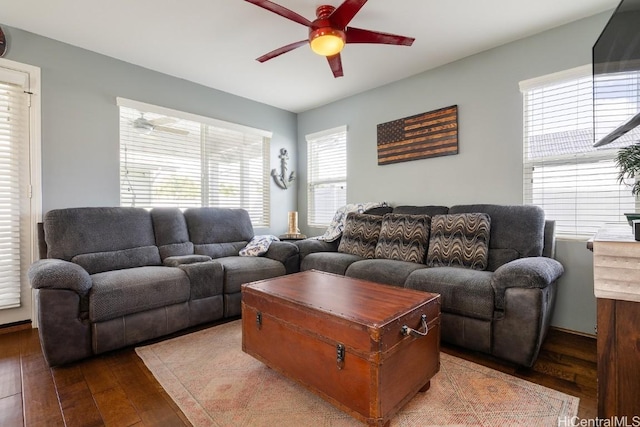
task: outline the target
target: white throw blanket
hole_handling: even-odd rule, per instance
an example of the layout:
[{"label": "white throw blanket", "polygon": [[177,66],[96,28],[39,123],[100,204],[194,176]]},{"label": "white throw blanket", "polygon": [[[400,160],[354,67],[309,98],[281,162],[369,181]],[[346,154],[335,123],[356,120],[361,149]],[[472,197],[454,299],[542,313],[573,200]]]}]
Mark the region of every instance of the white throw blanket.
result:
[{"label": "white throw blanket", "polygon": [[258,235],[253,237],[251,241],[243,248],[239,252],[239,256],[260,256],[266,254],[272,242],[279,241],[279,238],[273,235]]},{"label": "white throw blanket", "polygon": [[348,204],[339,208],[336,212],[329,226],[323,235],[314,238],[322,241],[331,242],[336,240],[342,235],[346,218],[349,213],[353,212],[362,213],[369,209],[388,206],[386,202],[367,202],[365,203],[360,203]]}]

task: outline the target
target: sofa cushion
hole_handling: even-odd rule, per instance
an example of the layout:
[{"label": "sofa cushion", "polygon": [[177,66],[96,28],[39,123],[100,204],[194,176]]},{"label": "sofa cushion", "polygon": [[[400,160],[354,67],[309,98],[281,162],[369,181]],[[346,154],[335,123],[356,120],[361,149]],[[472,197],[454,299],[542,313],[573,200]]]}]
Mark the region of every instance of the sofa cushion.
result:
[{"label": "sofa cushion", "polygon": [[276,277],[287,273],[283,264],[277,261],[264,257],[248,257],[232,256],[215,259],[215,262],[219,263],[223,266],[224,272],[224,281],[223,290],[224,294],[236,293],[241,291],[241,285],[245,283]]},{"label": "sofa cushion", "polygon": [[186,221],[181,210],[177,208],[164,208],[155,208],[151,210],[151,215],[153,223],[156,242],[159,249],[162,260],[171,256],[180,256],[193,254],[193,245],[190,241]]},{"label": "sofa cushion", "polygon": [[346,218],[344,231],[338,248],[338,252],[346,253],[359,256],[363,258],[374,258],[375,254],[375,250],[380,233],[383,217],[376,215],[349,213]]},{"label": "sofa cushion", "polygon": [[489,257],[487,270],[494,271],[499,267],[504,264],[518,258],[534,256],[541,256],[544,244],[545,213],[543,209],[537,206],[529,205],[509,205],[476,204],[472,205],[457,205],[451,207],[449,213],[461,213],[480,212],[488,214],[491,219],[491,225],[489,247]]},{"label": "sofa cushion", "polygon": [[114,251],[91,253],[77,255],[73,257],[71,261],[83,267],[89,274],[93,274],[113,270],[126,269],[136,267],[162,265],[158,249],[155,245]]},{"label": "sofa cushion", "polygon": [[115,251],[132,248],[156,245],[152,221],[150,214],[147,210],[140,208],[112,207],[89,207],[85,208],[71,208],[52,210],[46,213],[43,220],[43,224],[48,258],[56,258],[69,261],[78,254]]},{"label": "sofa cushion", "polygon": [[366,259],[351,264],[347,269],[345,275],[350,277],[386,284],[398,286],[402,287],[408,277],[413,271],[426,268],[425,264],[402,261],[383,259]]},{"label": "sofa cushion", "polygon": [[491,283],[491,279],[494,273],[486,271],[477,271],[469,269],[449,267],[435,267],[422,269],[412,272],[406,280],[405,287],[428,292],[441,294],[441,308],[443,312],[453,313],[478,319],[493,320],[494,304],[494,292]]},{"label": "sofa cushion", "polygon": [[182,302],[188,301],[190,294],[190,283],[186,274],[179,268],[149,266],[98,273],[91,275],[93,285],[89,293],[89,317],[92,322],[103,321],[126,315]]},{"label": "sofa cushion", "polygon": [[215,208],[211,207],[203,207],[201,208],[189,208],[184,211],[184,216],[187,224],[190,240],[195,245],[218,243],[224,243],[244,241],[245,245],[254,235],[253,227],[248,212],[243,209]]},{"label": "sofa cushion", "polygon": [[441,215],[449,213],[449,208],[445,206],[434,205],[418,206],[404,205],[393,207],[393,213],[398,214],[421,215],[427,215],[431,217],[437,215]]},{"label": "sofa cushion", "polygon": [[337,252],[315,252],[317,253],[312,253],[303,258],[300,268],[301,271],[305,271],[314,269],[341,275],[345,275],[347,268],[352,264],[357,261],[363,260],[363,258],[357,255]]},{"label": "sofa cushion", "polygon": [[431,227],[431,234],[426,262],[429,267],[447,266],[455,266],[469,268],[477,270],[485,270],[487,266],[489,237],[491,221],[488,215],[483,213],[468,213],[466,214],[457,214],[437,215],[432,218]]},{"label": "sofa cushion", "polygon": [[375,258],[381,258],[420,263],[424,263],[429,238],[430,220],[430,216],[424,215],[384,214],[380,234],[375,250]]}]

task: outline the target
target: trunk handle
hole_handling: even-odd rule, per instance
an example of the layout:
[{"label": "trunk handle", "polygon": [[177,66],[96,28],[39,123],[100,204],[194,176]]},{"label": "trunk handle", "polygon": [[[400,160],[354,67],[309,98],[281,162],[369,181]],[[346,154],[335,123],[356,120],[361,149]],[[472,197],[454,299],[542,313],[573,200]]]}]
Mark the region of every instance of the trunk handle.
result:
[{"label": "trunk handle", "polygon": [[421,316],[421,327],[425,330],[423,331],[413,329],[405,325],[402,326],[401,331],[402,335],[406,336],[410,335],[417,338],[424,337],[428,335],[429,329],[427,322],[427,317],[424,313]]}]

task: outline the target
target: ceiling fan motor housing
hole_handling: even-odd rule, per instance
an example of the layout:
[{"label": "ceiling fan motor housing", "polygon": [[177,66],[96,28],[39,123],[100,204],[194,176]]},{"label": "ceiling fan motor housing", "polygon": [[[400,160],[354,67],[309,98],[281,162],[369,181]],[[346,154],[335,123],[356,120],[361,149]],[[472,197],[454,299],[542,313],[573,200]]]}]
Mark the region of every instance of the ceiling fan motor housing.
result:
[{"label": "ceiling fan motor housing", "polygon": [[322,5],[317,8],[316,13],[317,19],[312,22],[309,28],[309,42],[313,51],[321,55],[326,56],[334,55],[340,52],[346,43],[346,37],[344,29],[334,27],[329,19],[336,7],[329,5]]}]

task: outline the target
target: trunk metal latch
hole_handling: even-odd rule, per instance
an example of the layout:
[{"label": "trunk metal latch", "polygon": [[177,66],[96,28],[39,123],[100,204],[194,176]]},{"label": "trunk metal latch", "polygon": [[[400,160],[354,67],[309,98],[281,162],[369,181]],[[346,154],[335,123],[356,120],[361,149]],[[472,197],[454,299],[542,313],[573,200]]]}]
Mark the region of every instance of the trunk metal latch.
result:
[{"label": "trunk metal latch", "polygon": [[336,348],[337,366],[338,370],[342,370],[344,366],[345,352],[345,347],[343,344],[337,343]]}]

